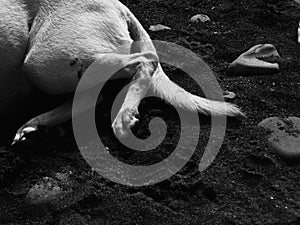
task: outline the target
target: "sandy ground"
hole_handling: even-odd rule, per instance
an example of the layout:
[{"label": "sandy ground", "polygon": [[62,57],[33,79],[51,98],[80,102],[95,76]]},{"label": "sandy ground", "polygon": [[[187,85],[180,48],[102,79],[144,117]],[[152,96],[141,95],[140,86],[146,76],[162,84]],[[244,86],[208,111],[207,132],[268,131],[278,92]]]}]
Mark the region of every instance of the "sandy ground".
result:
[{"label": "sandy ground", "polygon": [[[125,186],[114,183],[94,173],[82,157],[75,143],[70,124],[66,124],[67,133],[60,139],[54,131],[46,136],[34,136],[31,141],[24,143],[12,152],[0,153],[0,224],[127,224],[218,224],[222,225],[247,224],[267,225],[276,224],[300,224],[300,170],[298,165],[288,163],[281,159],[264,141],[264,132],[256,127],[261,120],[271,116],[300,116],[300,44],[296,43],[297,29],[300,16],[300,5],[291,0],[266,1],[266,0],[241,1],[201,0],[133,0],[122,2],[128,6],[147,29],[152,25],[159,23],[171,27],[171,30],[149,33],[153,39],[167,41],[182,45],[201,56],[214,72],[222,88],[234,92],[237,96],[233,101],[247,113],[248,118],[241,121],[229,121],[224,142],[216,159],[208,169],[200,173],[198,169],[198,164],[209,136],[210,126],[209,118],[201,118],[201,133],[195,154],[185,167],[176,175],[158,184],[138,188]],[[179,124],[178,117],[174,109],[155,99],[144,101],[140,107],[141,122],[134,132],[141,136],[147,136],[147,121],[158,111],[168,124],[168,133],[162,145],[150,153],[136,153],[122,146],[113,136],[107,117],[112,89],[118,90],[119,82],[103,91],[105,101],[99,108],[97,114],[100,137],[109,147],[111,154],[124,162],[142,165],[160,161],[169,155],[176,146],[179,136]],[[232,77],[226,72],[227,65],[249,48],[259,43],[273,43],[283,58],[279,61],[281,72],[274,75],[239,77]],[[72,172],[68,179],[71,184],[65,196],[47,204],[39,205],[31,205],[25,199],[28,190],[44,176],[54,177],[57,172],[64,173]],[[189,77],[180,70],[169,67],[164,67],[170,78],[193,93],[201,95],[199,88]],[[211,18],[211,22],[194,24],[189,21],[192,16],[199,13],[205,13]]]}]

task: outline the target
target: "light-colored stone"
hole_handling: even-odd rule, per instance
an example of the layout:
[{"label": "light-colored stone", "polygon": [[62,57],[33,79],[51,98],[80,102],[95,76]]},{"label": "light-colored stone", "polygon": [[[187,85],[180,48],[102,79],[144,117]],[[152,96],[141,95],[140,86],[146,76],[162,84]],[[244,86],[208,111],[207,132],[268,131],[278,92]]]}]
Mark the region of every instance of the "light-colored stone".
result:
[{"label": "light-colored stone", "polygon": [[210,20],[210,19],[207,15],[203,14],[196,14],[198,15],[194,15],[191,19],[191,22],[197,23],[200,22],[204,23],[205,22],[209,22]]},{"label": "light-colored stone", "polygon": [[156,25],[151,25],[149,29],[151,31],[156,31],[167,30],[171,30],[171,28],[164,25],[158,24]]},{"label": "light-colored stone", "polygon": [[259,75],[272,74],[276,73],[280,71],[278,63],[272,63],[265,61],[264,60],[264,59],[271,58],[280,58],[280,57],[277,50],[274,45],[270,44],[260,44],[254,46],[247,51],[242,54],[234,61],[229,65],[228,69],[231,74],[240,75]]},{"label": "light-colored stone", "polygon": [[225,99],[234,99],[236,96],[237,95],[233,92],[228,91],[224,91],[223,96]]},{"label": "light-colored stone", "polygon": [[263,128],[270,132],[267,136],[267,140],[271,147],[283,157],[289,159],[296,160],[300,159],[300,118],[296,117],[289,117],[284,119],[276,117],[272,117],[264,120],[257,125]]}]

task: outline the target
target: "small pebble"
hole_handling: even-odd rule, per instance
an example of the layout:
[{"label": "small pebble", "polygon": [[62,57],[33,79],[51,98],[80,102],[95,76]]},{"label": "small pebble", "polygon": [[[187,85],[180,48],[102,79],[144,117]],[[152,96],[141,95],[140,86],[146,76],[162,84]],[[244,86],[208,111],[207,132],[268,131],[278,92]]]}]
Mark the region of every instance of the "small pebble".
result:
[{"label": "small pebble", "polygon": [[263,120],[257,125],[271,132],[267,135],[267,140],[270,146],[281,156],[286,159],[295,160],[299,161],[300,157],[300,118],[296,117],[281,118],[277,117],[273,117]]},{"label": "small pebble", "polygon": [[207,15],[203,14],[196,14],[198,15],[194,15],[190,20],[192,20],[190,21],[196,23],[201,22],[203,23],[211,21],[210,20],[210,19]]},{"label": "small pebble", "polygon": [[224,91],[223,96],[225,99],[234,99],[236,96],[237,95],[233,92],[228,91]]},{"label": "small pebble", "polygon": [[164,25],[158,24],[156,25],[151,25],[149,29],[151,31],[156,31],[167,30],[171,30],[171,28]]}]

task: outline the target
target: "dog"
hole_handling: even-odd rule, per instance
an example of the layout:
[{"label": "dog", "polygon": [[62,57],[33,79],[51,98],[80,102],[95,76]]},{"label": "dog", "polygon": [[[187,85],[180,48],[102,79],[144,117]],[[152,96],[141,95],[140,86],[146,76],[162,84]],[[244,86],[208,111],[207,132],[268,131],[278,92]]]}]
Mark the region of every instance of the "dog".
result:
[{"label": "dog", "polygon": [[[128,8],[117,0],[1,0],[0,5],[0,96],[0,119],[14,110],[24,101],[29,101],[34,89],[48,94],[57,96],[70,93],[74,93],[82,75],[89,66],[95,62],[101,67],[117,67],[122,68],[113,79],[126,78],[131,80],[125,99],[112,125],[113,130],[116,136],[122,138],[128,136],[128,131],[138,120],[138,104],[150,89],[158,96],[174,106],[190,111],[199,112],[206,115],[221,116],[244,116],[239,108],[233,104],[219,101],[210,100],[191,94],[171,81],[164,72],[159,62],[156,50],[148,34],[138,20]],[[54,127],[70,119],[72,115],[72,97],[63,104],[47,112],[36,116],[28,121],[17,130],[13,143],[23,140],[26,133],[38,130],[39,126]],[[119,51],[115,51],[122,46],[128,46]],[[134,42],[139,44],[133,50]]]}]

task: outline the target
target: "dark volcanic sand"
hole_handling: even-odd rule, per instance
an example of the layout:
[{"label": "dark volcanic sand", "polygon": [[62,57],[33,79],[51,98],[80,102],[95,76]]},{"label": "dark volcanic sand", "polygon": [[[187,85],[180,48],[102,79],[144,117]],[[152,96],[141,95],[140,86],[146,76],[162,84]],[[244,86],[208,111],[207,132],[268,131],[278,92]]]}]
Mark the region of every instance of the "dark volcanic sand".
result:
[{"label": "dark volcanic sand", "polygon": [[[238,123],[234,120],[229,121],[224,142],[217,158],[209,168],[202,173],[198,172],[198,163],[209,136],[210,122],[203,123],[199,142],[196,153],[180,173],[161,183],[140,188],[132,188],[113,183],[92,172],[90,168],[82,158],[73,139],[70,124],[66,124],[67,132],[62,140],[50,134],[46,137],[32,137],[32,141],[19,146],[16,153],[0,153],[0,224],[171,224],[231,224],[259,224],[263,225],[278,224],[300,224],[300,171],[299,166],[285,162],[266,145],[263,136],[264,132],[255,127],[262,119],[272,116],[300,116],[300,44],[296,43],[297,28],[300,17],[300,5],[291,0],[271,1],[264,0],[240,1],[202,0],[132,0],[124,2],[134,13],[147,30],[149,26],[160,23],[173,29],[156,33],[150,32],[152,39],[174,42],[188,48],[202,57],[215,73],[223,89],[235,92],[237,96],[234,102],[242,108],[249,118]],[[98,121],[102,131],[100,136],[109,147],[111,154],[126,162],[139,164],[157,162],[166,157],[176,145],[178,138],[178,120],[173,109],[161,103],[154,102],[151,107],[141,104],[141,122],[136,131],[141,136],[148,134],[142,130],[147,124],[145,118],[150,118],[152,106],[160,109],[162,117],[168,115],[167,122],[170,127],[166,140],[154,153],[142,156],[122,147],[112,135],[107,117],[105,122]],[[230,77],[226,72],[227,65],[249,48],[260,43],[271,43],[276,46],[282,58],[280,62],[281,72],[275,75],[243,77]],[[56,172],[73,171],[70,180],[73,184],[72,191],[66,197],[49,205],[31,206],[25,200],[26,193],[38,180],[45,176],[53,177]],[[181,71],[166,67],[166,71],[172,80],[194,93],[201,94],[198,88]],[[192,24],[188,21],[192,16],[199,13],[208,14],[212,22]],[[106,106],[104,103],[97,117],[105,115]],[[202,122],[209,119],[201,118]]]}]

